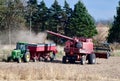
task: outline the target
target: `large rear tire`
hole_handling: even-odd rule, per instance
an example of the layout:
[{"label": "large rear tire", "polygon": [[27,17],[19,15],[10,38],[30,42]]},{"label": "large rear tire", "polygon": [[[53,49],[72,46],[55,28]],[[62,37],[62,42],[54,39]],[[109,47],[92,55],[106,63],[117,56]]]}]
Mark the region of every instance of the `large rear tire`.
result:
[{"label": "large rear tire", "polygon": [[62,62],[62,63],[66,63],[66,59],[67,60],[65,55],[64,57],[63,55]]},{"label": "large rear tire", "polygon": [[24,62],[29,62],[30,60],[30,53],[28,52],[27,51],[24,55]]},{"label": "large rear tire", "polygon": [[95,54],[89,54],[88,57],[88,63],[91,64],[95,64],[96,62],[96,58]]}]

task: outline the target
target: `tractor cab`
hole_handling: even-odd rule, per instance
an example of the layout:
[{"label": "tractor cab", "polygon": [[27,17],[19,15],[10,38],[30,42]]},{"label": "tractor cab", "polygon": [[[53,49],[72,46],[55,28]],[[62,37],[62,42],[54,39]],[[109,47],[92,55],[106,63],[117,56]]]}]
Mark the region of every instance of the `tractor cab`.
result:
[{"label": "tractor cab", "polygon": [[28,43],[26,43],[18,42],[16,45],[16,49],[14,50],[21,50],[21,53],[25,53],[27,50],[28,52],[27,47]]}]

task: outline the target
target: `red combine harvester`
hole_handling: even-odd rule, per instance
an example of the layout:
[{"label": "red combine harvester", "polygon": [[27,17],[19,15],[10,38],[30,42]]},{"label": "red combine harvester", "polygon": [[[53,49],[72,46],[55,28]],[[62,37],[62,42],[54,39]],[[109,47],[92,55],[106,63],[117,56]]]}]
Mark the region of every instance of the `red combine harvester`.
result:
[{"label": "red combine harvester", "polygon": [[94,46],[91,38],[77,38],[79,37],[72,38],[62,35],[58,33],[55,33],[51,31],[48,31],[46,32],[52,35],[54,35],[58,37],[67,39],[66,43],[65,44],[64,50],[65,54],[65,56],[63,56],[62,61],[64,63],[68,62],[73,63],[76,61],[80,61],[80,62],[82,65],[86,63],[86,60],[88,60],[88,63],[91,64],[95,64],[96,62],[96,57],[101,58],[107,58],[107,53],[101,54],[102,53],[97,53],[97,56],[96,53],[94,51]]},{"label": "red combine harvester", "polygon": [[[34,61],[35,62],[37,60],[41,61],[42,60],[47,61],[48,60],[53,61],[56,53],[57,53],[56,44],[28,44],[28,48],[30,53],[30,59]],[[52,51],[52,56],[50,56],[50,54]]]}]

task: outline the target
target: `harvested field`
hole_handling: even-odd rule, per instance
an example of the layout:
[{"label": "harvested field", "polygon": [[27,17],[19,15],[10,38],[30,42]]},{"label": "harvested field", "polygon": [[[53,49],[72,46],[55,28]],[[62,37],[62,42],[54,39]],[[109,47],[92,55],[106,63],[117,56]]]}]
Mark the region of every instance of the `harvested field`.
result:
[{"label": "harvested field", "polygon": [[17,81],[21,80],[30,81],[38,80],[45,81],[49,80],[50,81],[120,81],[120,57],[111,57],[108,59],[97,59],[97,63],[94,65],[84,64],[86,65],[81,65],[77,63],[78,64],[63,64],[62,65],[61,60],[57,60],[54,62],[53,63],[49,62],[39,62],[33,63],[35,62],[23,63],[19,63],[21,64],[14,62],[9,63],[1,62],[0,63],[0,79],[1,81],[5,80],[10,81]]}]

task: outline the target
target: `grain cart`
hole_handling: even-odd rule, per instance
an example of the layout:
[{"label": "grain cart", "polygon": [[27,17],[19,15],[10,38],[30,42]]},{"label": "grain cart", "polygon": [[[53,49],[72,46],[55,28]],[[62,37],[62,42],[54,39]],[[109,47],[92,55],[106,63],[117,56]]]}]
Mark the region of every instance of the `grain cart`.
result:
[{"label": "grain cart", "polygon": [[[46,44],[40,43],[42,44],[28,44],[28,48],[30,53],[30,59],[34,61],[35,62],[37,61],[35,60],[43,61],[41,60],[48,61],[46,60],[53,61],[55,57],[55,55],[57,52],[56,44]],[[52,53],[52,54],[51,55],[51,53]]]},{"label": "grain cart", "polygon": [[[95,64],[96,62],[96,54],[94,52],[94,46],[91,38],[86,38],[80,37],[82,38],[75,37],[73,38],[62,35],[58,33],[55,33],[51,31],[48,31],[46,32],[52,35],[54,35],[58,37],[67,39],[66,43],[65,41],[64,53],[65,51],[65,56],[63,56],[62,61],[64,63],[68,62],[73,63],[76,61],[80,61],[80,62],[82,65],[86,63],[86,60],[88,60],[88,63],[91,64]],[[101,58],[106,58],[104,56],[106,56],[106,54],[104,54],[103,57],[101,57],[103,56],[99,57],[101,55],[98,55],[98,57]]]},{"label": "grain cart", "polygon": [[7,60],[8,62],[12,60],[15,61],[17,61],[19,63],[23,60],[25,62],[29,62],[30,58],[30,54],[28,49],[27,48],[28,43],[18,42],[16,45],[16,49],[12,50],[11,56],[9,56]]}]

